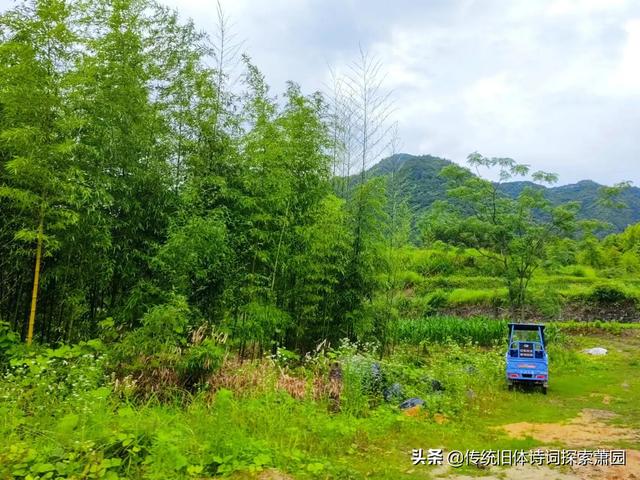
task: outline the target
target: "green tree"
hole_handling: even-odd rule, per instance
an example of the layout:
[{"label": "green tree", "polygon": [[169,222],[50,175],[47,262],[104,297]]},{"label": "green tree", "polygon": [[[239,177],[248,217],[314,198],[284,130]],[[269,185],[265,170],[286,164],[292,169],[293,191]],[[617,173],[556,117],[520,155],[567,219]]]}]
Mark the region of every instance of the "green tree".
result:
[{"label": "green tree", "polygon": [[342,293],[344,315],[342,320],[344,327],[342,332],[344,336],[351,338],[363,337],[375,335],[377,327],[373,324],[369,306],[373,300],[375,291],[379,287],[378,274],[384,272],[385,236],[384,228],[388,220],[388,215],[385,209],[387,199],[385,189],[385,182],[383,178],[377,177],[357,186],[347,207],[349,215],[349,224],[352,231],[352,244]]},{"label": "green tree", "polygon": [[59,249],[63,232],[78,219],[77,206],[84,191],[81,187],[84,175],[76,163],[77,144],[73,132],[78,117],[68,107],[66,99],[76,37],[70,26],[71,11],[64,1],[49,0],[28,2],[9,11],[0,16],[0,150],[0,202],[12,218],[9,228],[14,241],[33,247],[35,262],[30,311],[26,335],[27,343],[31,343],[34,334],[42,259]]},{"label": "green tree", "polygon": [[[510,304],[514,310],[519,309],[523,318],[525,312],[526,292],[533,273],[542,265],[549,243],[573,231],[576,227],[575,218],[578,206],[572,203],[554,207],[539,189],[527,187],[514,200],[503,195],[499,191],[501,182],[528,175],[530,170],[527,165],[519,164],[509,158],[487,158],[473,152],[468,158],[469,167],[497,169],[499,181],[492,182],[473,174],[467,169],[454,165],[443,168],[441,174],[448,182],[449,187],[447,191],[450,200],[437,202],[422,221],[423,234],[428,240],[439,239],[474,249],[492,262],[503,279],[508,290]],[[531,177],[537,182],[552,183],[557,180],[555,175],[536,171]]]},{"label": "green tree", "polygon": [[344,319],[349,307],[342,301],[344,293],[341,287],[345,280],[352,241],[345,201],[330,194],[322,199],[313,209],[311,221],[297,229],[297,247],[290,260],[291,290],[287,293],[291,312],[296,321],[292,328],[292,344],[300,349],[311,347],[324,340],[338,341],[345,330]]},{"label": "green tree", "polygon": [[[150,262],[160,243],[165,239],[170,216],[175,209],[175,201],[168,188],[173,184],[169,168],[171,156],[170,147],[166,141],[170,129],[162,115],[162,104],[153,101],[153,86],[166,80],[158,72],[154,62],[151,46],[157,42],[149,25],[154,23],[147,12],[153,11],[154,4],[143,0],[120,0],[115,2],[103,1],[88,6],[86,21],[90,22],[90,32],[94,35],[86,40],[87,47],[79,64],[78,75],[82,82],[82,89],[76,100],[76,108],[83,113],[85,122],[81,137],[86,153],[85,161],[95,190],[102,192],[103,201],[97,208],[100,225],[108,239],[107,257],[100,267],[109,272],[106,285],[99,286],[103,291],[100,302],[110,308],[135,307],[135,303],[129,302],[129,292],[151,275]],[[123,317],[130,321],[141,312],[134,309]]]}]

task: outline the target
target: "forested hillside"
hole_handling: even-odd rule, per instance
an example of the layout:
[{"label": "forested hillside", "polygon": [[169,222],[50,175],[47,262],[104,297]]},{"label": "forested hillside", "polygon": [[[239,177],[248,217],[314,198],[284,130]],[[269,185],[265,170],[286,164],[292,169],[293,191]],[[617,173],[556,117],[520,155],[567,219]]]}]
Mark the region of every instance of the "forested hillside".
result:
[{"label": "forested hillside", "polygon": [[[579,218],[599,220],[611,225],[609,231],[622,231],[627,226],[640,221],[640,188],[632,187],[621,193],[619,198],[625,207],[614,210],[602,207],[599,203],[599,193],[602,185],[590,180],[584,180],[575,184],[556,186],[546,186],[527,181],[504,182],[500,186],[500,191],[512,197],[516,197],[527,187],[542,189],[546,197],[555,205],[576,201],[580,203]],[[446,182],[439,174],[442,168],[452,163],[448,160],[428,155],[413,155],[402,153],[386,158],[368,170],[371,176],[389,176],[391,172],[395,172],[403,194],[408,200],[417,218],[437,200],[446,198]]]}]

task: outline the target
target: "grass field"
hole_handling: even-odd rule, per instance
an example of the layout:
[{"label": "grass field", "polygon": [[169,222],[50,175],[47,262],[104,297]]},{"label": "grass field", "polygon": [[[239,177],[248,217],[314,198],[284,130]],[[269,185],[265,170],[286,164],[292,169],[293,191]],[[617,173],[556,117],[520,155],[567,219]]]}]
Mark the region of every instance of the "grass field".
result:
[{"label": "grass field", "polygon": [[[40,390],[43,382],[31,383],[28,374],[7,375],[0,386],[0,478],[208,478],[221,475],[233,478],[373,478],[386,479],[488,474],[472,466],[449,471],[411,463],[411,449],[530,449],[538,446],[576,448],[616,447],[640,450],[640,330],[628,327],[616,329],[594,325],[565,324],[557,340],[550,345],[550,383],[548,396],[536,392],[506,391],[502,345],[484,346],[452,336],[396,349],[394,354],[379,363],[374,353],[347,345],[302,363],[285,360],[230,365],[219,373],[210,392],[169,404],[152,399],[142,403],[127,396],[127,385],[91,379],[85,364],[80,377],[72,377],[76,363],[88,360],[67,354],[65,378],[58,378],[58,384],[71,383],[65,396]],[[601,412],[598,424],[630,434],[610,437],[568,436],[569,443],[546,438],[536,424],[558,424],[559,428],[579,428],[568,422],[587,410]],[[315,388],[324,371],[321,363],[337,359],[343,364],[344,382],[340,403],[341,413],[330,413],[328,401]],[[402,384],[402,396],[387,403],[367,374],[375,363],[382,369],[387,383],[396,382]],[[409,413],[398,410],[399,399],[417,395],[425,400],[424,408]],[[581,350],[594,346],[609,348],[609,354],[598,358],[586,355]],[[510,436],[501,426],[526,422],[518,437]],[[47,367],[43,365],[38,376],[47,375]],[[442,325],[456,320],[439,320]]]}]

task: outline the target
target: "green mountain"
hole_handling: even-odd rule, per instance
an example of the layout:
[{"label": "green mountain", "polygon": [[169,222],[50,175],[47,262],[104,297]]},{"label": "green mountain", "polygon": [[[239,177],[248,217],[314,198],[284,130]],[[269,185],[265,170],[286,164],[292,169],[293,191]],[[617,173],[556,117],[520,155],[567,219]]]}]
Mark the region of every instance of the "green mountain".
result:
[{"label": "green mountain", "polygon": [[[547,187],[526,181],[508,182],[501,185],[500,189],[507,195],[516,197],[526,186],[545,190],[545,196],[555,204],[576,201],[580,203],[579,217],[583,219],[595,219],[610,223],[620,232],[628,225],[640,222],[640,188],[632,187],[621,194],[620,200],[626,204],[625,208],[612,210],[602,208],[598,203],[600,184],[590,180],[584,180],[575,184]],[[451,161],[429,155],[416,156],[403,153],[385,159],[370,168],[367,172],[367,176],[387,176],[395,172],[402,192],[417,217],[436,200],[446,198],[445,182],[438,175],[443,167],[452,164]]]}]

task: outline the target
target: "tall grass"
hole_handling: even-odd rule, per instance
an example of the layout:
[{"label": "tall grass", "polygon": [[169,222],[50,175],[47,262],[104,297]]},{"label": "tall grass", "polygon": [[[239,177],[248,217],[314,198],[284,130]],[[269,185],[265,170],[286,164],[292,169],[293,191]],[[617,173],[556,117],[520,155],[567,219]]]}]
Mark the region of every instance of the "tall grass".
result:
[{"label": "tall grass", "polygon": [[[425,343],[443,343],[452,341],[461,344],[473,343],[482,346],[493,346],[506,344],[508,333],[508,320],[479,316],[468,318],[463,318],[452,316],[431,316],[416,320],[402,319],[395,324],[395,332],[397,342],[412,345],[419,345]],[[567,339],[567,333],[577,331],[582,327],[588,327],[592,332],[597,328],[611,332],[615,332],[625,328],[635,328],[630,324],[618,324],[614,322],[547,322],[545,332],[545,339],[547,344],[563,344]]]},{"label": "tall grass", "polygon": [[492,346],[506,341],[508,331],[507,321],[478,316],[465,319],[452,316],[433,316],[415,320],[401,320],[396,323],[396,338],[398,342],[418,345],[424,342],[433,342],[440,343],[450,341],[461,343],[475,343],[482,346]]},{"label": "tall grass", "polygon": [[627,331],[636,330],[640,330],[640,324],[636,323],[625,323],[601,321],[586,322],[582,321],[568,321],[564,322],[559,322],[558,325],[559,329],[568,334],[576,334],[583,335],[603,333],[608,333],[614,335],[620,335]]}]

